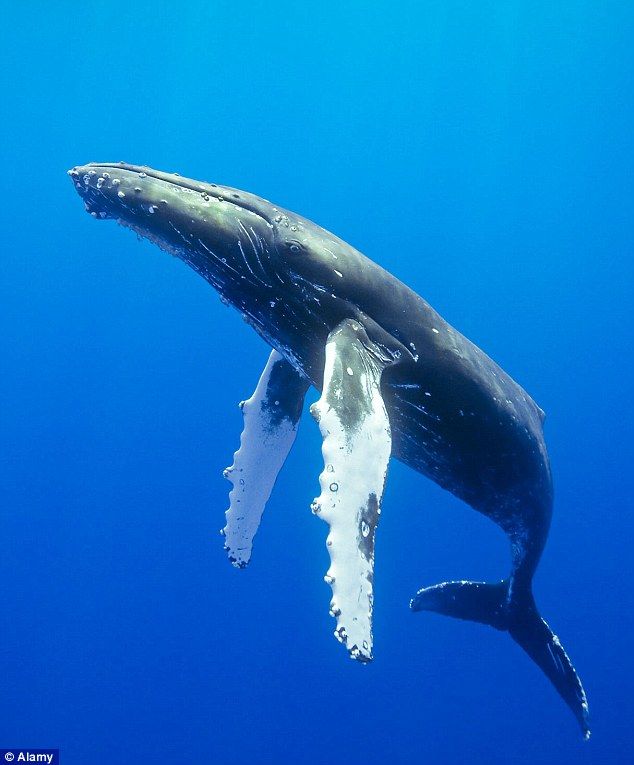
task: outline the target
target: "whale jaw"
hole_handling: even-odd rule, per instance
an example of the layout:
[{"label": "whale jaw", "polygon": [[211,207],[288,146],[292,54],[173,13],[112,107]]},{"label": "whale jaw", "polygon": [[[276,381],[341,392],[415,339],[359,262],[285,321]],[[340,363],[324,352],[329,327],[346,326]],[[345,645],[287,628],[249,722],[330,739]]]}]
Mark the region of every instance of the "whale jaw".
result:
[{"label": "whale jaw", "polygon": [[265,200],[225,187],[193,180],[145,167],[120,163],[93,163],[72,168],[68,173],[87,211],[93,218],[114,220],[184,261],[223,294],[228,290],[227,299],[234,303],[247,289],[253,301],[253,292],[269,291],[273,275],[275,251],[273,226],[268,219],[271,207]]}]

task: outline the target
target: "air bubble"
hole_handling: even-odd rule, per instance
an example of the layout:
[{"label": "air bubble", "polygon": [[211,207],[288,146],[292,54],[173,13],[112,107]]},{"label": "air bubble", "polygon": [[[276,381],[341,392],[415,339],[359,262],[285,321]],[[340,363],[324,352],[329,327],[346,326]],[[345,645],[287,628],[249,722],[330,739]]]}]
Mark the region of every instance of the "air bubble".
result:
[{"label": "air bubble", "polygon": [[317,501],[313,501],[310,506],[312,514],[318,514],[321,510],[321,505]]},{"label": "air bubble", "polygon": [[329,487],[331,492],[337,492],[339,488],[339,487],[338,483],[334,482],[332,483],[331,483]]},{"label": "air bubble", "polygon": [[326,467],[326,471],[329,472],[334,472],[334,468],[332,464],[327,464]]}]

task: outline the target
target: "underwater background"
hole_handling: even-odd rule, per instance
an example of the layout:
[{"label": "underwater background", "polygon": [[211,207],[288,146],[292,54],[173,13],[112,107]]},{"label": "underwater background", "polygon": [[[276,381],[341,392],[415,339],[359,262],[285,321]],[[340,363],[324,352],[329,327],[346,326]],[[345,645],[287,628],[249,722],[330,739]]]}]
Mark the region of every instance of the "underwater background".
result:
[{"label": "underwater background", "polygon": [[[531,763],[631,763],[634,710],[632,338],[634,4],[623,2],[269,2],[73,2],[4,4],[0,29],[1,140],[0,383],[0,747],[59,747],[63,765],[114,763]],[[397,461],[391,467],[377,539],[373,665],[358,666],[332,636],[324,526],[309,510],[322,466],[319,430],[305,411],[297,442],[272,494],[246,571],[232,569],[219,537],[230,487],[221,474],[239,443],[242,420],[236,403],[250,395],[269,354],[264,342],[188,267],[116,226],[86,216],[65,171],[79,162],[116,160],[143,164],[255,192],[330,229],[409,284],[525,387],[544,409],[556,494],[553,528],[535,580],[536,602],[572,657],[588,691],[593,737],[585,744],[572,716],[542,673],[507,635],[484,626],[407,609],[417,588],[449,579],[500,580],[511,566],[507,540],[491,522]]]}]

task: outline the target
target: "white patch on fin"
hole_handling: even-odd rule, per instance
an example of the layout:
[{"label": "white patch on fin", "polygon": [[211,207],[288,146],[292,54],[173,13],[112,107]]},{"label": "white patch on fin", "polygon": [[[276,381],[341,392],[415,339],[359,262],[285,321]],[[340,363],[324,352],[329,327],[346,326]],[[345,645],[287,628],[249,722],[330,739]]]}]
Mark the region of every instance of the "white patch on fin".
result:
[{"label": "white patch on fin", "polygon": [[241,404],[244,420],[239,449],[235,452],[233,464],[224,471],[224,476],[234,485],[229,495],[230,506],[226,513],[226,526],[221,532],[225,538],[225,548],[232,564],[239,568],[245,567],[250,560],[253,540],[259,526],[262,514],[269,498],[279,472],[295,439],[299,417],[307,384],[278,352],[273,350],[252,397]]},{"label": "white patch on fin", "polygon": [[347,320],[330,334],[325,351],[324,383],[321,399],[311,407],[311,412],[318,422],[323,438],[322,450],[325,466],[320,476],[321,493],[312,506],[313,511],[331,526],[326,543],[332,561],[324,580],[332,586],[331,614],[337,618],[335,637],[347,647],[351,658],[366,662],[372,659],[372,628],[374,539],[391,450],[390,425],[380,389],[380,378],[386,364],[379,350],[369,340],[361,324]]}]

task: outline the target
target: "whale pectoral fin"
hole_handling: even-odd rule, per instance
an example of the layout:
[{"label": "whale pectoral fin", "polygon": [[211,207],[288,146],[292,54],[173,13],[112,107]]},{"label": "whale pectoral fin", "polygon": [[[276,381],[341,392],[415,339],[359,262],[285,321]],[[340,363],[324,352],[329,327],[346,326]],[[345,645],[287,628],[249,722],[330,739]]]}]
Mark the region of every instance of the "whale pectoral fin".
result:
[{"label": "whale pectoral fin", "polygon": [[225,537],[225,546],[229,559],[234,566],[244,568],[250,560],[253,540],[259,526],[261,517],[278,475],[294,441],[308,383],[275,349],[271,354],[253,395],[240,404],[245,419],[239,449],[235,452],[233,464],[224,471],[224,476],[234,485],[229,495],[230,506],[226,513],[226,526],[221,532]]},{"label": "whale pectoral fin", "polygon": [[335,637],[347,647],[351,658],[366,662],[372,659],[373,568],[375,535],[391,450],[390,424],[380,389],[381,374],[389,362],[378,347],[369,340],[363,327],[356,321],[346,320],[330,333],[326,346],[323,392],[318,402],[310,408],[319,425],[323,438],[322,450],[325,466],[320,478],[321,493],[312,506],[313,511],[331,525],[326,543],[332,562],[324,580],[332,586],[331,614],[337,618]]}]

